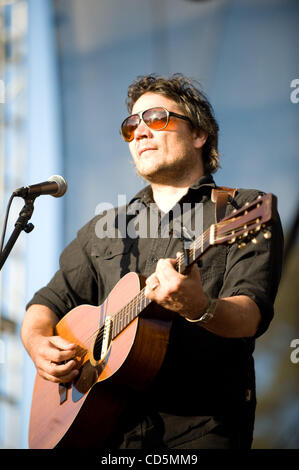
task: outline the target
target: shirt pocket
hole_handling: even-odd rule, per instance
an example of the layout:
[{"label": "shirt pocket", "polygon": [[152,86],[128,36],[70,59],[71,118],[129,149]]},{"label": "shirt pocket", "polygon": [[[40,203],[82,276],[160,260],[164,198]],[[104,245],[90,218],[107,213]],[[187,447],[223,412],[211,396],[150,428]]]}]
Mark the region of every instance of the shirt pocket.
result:
[{"label": "shirt pocket", "polygon": [[208,252],[203,255],[199,268],[200,270],[201,278],[204,290],[212,297],[217,297],[221,289],[224,277],[226,267],[227,251],[227,247],[224,245],[218,245],[211,248]]},{"label": "shirt pocket", "polygon": [[116,238],[103,238],[103,239],[95,241],[92,247],[91,255],[93,259],[94,265],[98,273],[99,277],[104,282],[105,286],[109,286],[110,291],[115,285],[124,275],[133,270],[133,266],[131,264],[131,252],[134,240],[130,239]]}]

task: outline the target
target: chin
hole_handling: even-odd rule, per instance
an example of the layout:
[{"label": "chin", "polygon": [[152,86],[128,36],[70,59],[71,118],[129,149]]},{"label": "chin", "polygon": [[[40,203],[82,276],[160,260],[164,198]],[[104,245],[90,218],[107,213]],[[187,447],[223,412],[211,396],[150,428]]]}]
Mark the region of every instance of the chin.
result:
[{"label": "chin", "polygon": [[144,165],[136,168],[139,175],[145,178],[153,176],[160,173],[161,169],[153,165],[149,166]]},{"label": "chin", "polygon": [[169,169],[168,172],[165,168],[161,168],[157,169],[153,170],[145,170],[139,171],[138,169],[138,173],[142,178],[150,183],[161,184],[168,184],[170,180],[170,178],[174,176],[169,174]]}]

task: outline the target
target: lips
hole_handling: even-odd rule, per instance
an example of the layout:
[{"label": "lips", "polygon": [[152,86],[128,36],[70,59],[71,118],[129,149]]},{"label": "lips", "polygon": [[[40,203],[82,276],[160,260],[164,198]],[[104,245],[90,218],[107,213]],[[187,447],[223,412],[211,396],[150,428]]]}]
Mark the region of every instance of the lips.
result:
[{"label": "lips", "polygon": [[150,147],[145,147],[138,149],[138,155],[140,158],[142,154],[146,151],[152,150],[156,150],[156,148]]}]

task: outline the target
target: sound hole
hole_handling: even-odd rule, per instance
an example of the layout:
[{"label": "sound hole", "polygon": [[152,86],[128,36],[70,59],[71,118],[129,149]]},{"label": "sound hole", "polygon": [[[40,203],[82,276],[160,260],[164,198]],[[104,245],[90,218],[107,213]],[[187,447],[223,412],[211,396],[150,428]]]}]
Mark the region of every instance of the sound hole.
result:
[{"label": "sound hole", "polygon": [[101,359],[103,343],[104,335],[104,326],[102,326],[99,330],[99,331],[96,338],[94,342],[93,351],[93,357],[96,362],[100,361]]}]

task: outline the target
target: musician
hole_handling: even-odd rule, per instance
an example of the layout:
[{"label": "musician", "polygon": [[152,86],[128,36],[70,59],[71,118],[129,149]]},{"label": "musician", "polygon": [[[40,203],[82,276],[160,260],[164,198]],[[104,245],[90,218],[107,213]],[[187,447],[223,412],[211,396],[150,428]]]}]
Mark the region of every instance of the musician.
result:
[{"label": "musician", "polygon": [[[142,205],[148,215],[154,206],[159,214],[159,229],[164,217],[168,215],[170,235],[166,238],[155,234],[132,237],[127,233],[121,237],[99,236],[99,223],[105,216],[101,213],[81,229],[75,239],[64,251],[60,259],[60,268],[48,285],[38,291],[28,305],[22,328],[22,339],[41,377],[54,382],[71,382],[79,375],[75,345],[54,334],[54,326],[71,309],[81,304],[101,305],[120,278],[130,271],[139,272],[146,277],[146,297],[174,313],[167,352],[160,370],[150,386],[143,392],[137,393],[127,405],[116,428],[107,441],[107,446],[123,448],[172,448],[176,449],[235,448],[250,448],[252,444],[256,401],[255,379],[253,355],[255,342],[268,328],[273,316],[273,305],[281,274],[283,236],[278,214],[270,229],[271,237],[264,238],[261,232],[241,250],[237,243],[215,245],[206,252],[200,260],[183,274],[176,269],[176,257],[186,253],[186,242],[192,240],[192,233],[182,231],[181,236],[175,236],[175,208],[190,202],[191,219],[195,217],[195,206],[200,203],[203,210],[203,231],[216,222],[215,202],[210,197],[216,185],[212,176],[219,168],[218,141],[218,125],[211,105],[197,84],[177,73],[169,79],[152,75],[140,77],[129,87],[127,101],[129,116],[122,122],[121,135],[128,143],[137,172],[149,184],[129,202],[126,208],[126,224],[132,223]],[[262,191],[238,189],[227,198],[224,215],[255,200]]]}]

